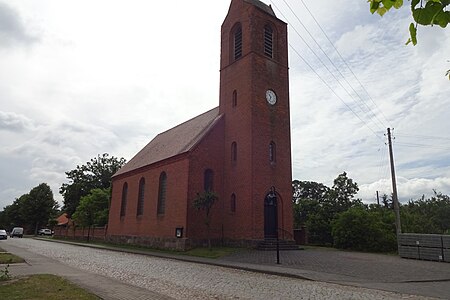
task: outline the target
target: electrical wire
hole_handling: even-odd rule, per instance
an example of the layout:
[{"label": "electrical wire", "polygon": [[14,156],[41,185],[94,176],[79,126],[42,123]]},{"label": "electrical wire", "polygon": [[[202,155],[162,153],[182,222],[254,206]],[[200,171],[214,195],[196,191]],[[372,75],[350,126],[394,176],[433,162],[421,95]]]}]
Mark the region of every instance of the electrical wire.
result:
[{"label": "electrical wire", "polygon": [[[353,110],[334,90],[326,81],[323,77],[318,74],[317,72],[305,58],[290,44],[289,45],[291,48],[305,63],[319,78],[332,92],[362,123],[374,133],[380,140],[382,138],[371,128],[367,122],[360,117],[358,113]],[[353,97],[348,91],[342,84],[334,74],[310,46],[294,26],[288,20],[288,19],[278,7],[277,5],[272,2],[273,5],[278,11],[287,21],[291,26],[291,27],[305,44],[314,55],[321,63],[325,68],[333,77],[340,86],[346,91],[349,96],[353,98]],[[377,125],[376,123],[373,124]],[[384,132],[384,127],[383,130]]]},{"label": "electrical wire", "polygon": [[290,43],[289,45],[291,48],[303,61],[319,78],[330,90],[353,114],[369,129],[371,130],[373,134],[381,140],[383,140],[363,119],[342,99],[326,81],[318,74],[315,70],[300,54]]},{"label": "electrical wire", "polygon": [[[368,97],[386,121],[386,123],[390,123],[382,111],[378,106],[366,89],[347,62],[343,57],[334,44],[328,36],[320,24],[314,16],[306,4],[303,0],[300,0],[312,18],[333,48],[340,58],[343,61],[347,68],[351,73]],[[385,129],[389,126],[385,126],[382,122]]]},{"label": "electrical wire", "polygon": [[442,150],[449,150],[450,152],[450,147],[441,147],[434,145],[419,144],[415,143],[410,143],[396,142],[395,144],[399,146],[411,147],[416,148],[424,148]]},{"label": "electrical wire", "polygon": [[427,139],[443,140],[447,140],[450,141],[450,137],[442,137],[434,136],[420,135],[402,134],[397,134],[397,136],[410,137],[414,138]]},{"label": "electrical wire", "polygon": [[[369,118],[374,118],[381,126],[382,129],[387,127],[377,116],[369,106],[363,99],[361,96],[349,82],[329,56],[324,50],[311,33],[291,7],[285,0],[282,0],[300,24],[324,55],[339,74],[345,82],[351,89],[360,101],[356,100],[351,93],[350,93],[344,88],[347,93],[360,107],[361,111],[366,112],[364,113],[369,113]],[[338,50],[334,46],[328,38],[328,40],[333,46],[336,51]],[[307,6],[303,3],[305,7]],[[346,66],[350,69],[348,65]],[[337,81],[339,79],[335,78]],[[343,60],[342,55],[341,58]],[[319,26],[321,29],[320,25]]]}]

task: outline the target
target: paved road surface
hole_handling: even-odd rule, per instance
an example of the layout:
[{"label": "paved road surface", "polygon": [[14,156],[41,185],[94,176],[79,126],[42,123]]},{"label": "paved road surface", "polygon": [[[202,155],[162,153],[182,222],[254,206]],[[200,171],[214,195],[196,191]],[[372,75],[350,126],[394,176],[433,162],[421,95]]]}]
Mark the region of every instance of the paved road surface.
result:
[{"label": "paved road surface", "polygon": [[[330,283],[316,282],[220,267],[141,255],[88,248],[23,238],[25,239],[10,239],[1,242],[0,246],[11,252],[19,251],[24,255],[33,255],[42,256],[56,260],[70,268],[83,270],[87,274],[97,274],[98,278],[112,278],[128,285],[129,290],[135,289],[144,296],[135,299],[161,299],[165,297],[177,299],[431,299],[422,297],[340,285]],[[24,272],[20,266],[11,266],[11,274]],[[92,281],[95,276],[88,275],[85,280]],[[98,280],[98,284],[102,285],[102,280]],[[105,285],[112,284],[106,280]],[[83,286],[82,280],[77,281]],[[131,297],[122,299],[134,299]]]}]

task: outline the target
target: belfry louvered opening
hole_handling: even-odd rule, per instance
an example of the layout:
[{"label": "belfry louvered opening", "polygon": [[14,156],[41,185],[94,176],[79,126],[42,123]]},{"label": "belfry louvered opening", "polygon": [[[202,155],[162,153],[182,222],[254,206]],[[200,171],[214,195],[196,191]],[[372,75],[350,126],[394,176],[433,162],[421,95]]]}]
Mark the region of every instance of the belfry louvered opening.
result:
[{"label": "belfry louvered opening", "polygon": [[266,25],[264,29],[264,54],[267,56],[271,58],[273,58],[273,32],[272,28],[268,25]]},{"label": "belfry louvered opening", "polygon": [[242,55],[242,30],[240,26],[237,28],[236,29],[234,35],[234,58],[235,60],[240,58]]}]

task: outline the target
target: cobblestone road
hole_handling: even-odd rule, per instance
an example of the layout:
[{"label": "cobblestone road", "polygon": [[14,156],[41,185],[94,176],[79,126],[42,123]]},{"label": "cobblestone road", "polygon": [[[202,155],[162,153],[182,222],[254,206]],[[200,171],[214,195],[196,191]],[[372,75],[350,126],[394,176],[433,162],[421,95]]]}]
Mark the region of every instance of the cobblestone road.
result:
[{"label": "cobblestone road", "polygon": [[421,297],[326,283],[309,281],[225,268],[133,254],[116,252],[42,241],[30,239],[9,239],[7,242],[32,252],[52,258],[71,266],[102,275],[112,277],[127,283],[178,299],[430,299]]}]

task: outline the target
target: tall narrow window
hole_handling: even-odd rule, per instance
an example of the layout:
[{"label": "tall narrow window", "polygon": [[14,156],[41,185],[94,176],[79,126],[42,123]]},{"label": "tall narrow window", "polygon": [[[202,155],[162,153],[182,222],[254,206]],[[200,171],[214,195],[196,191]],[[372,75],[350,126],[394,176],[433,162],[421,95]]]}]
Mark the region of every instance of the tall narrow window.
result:
[{"label": "tall narrow window", "polygon": [[213,180],[214,174],[212,170],[210,169],[206,169],[204,173],[204,190],[208,192],[209,191],[213,191]]},{"label": "tall narrow window", "polygon": [[167,176],[165,172],[162,172],[159,179],[159,186],[158,199],[157,210],[157,214],[164,214],[165,212],[166,189],[167,185]]},{"label": "tall narrow window", "polygon": [[234,32],[234,60],[235,60],[239,59],[242,55],[242,30],[240,25],[238,25]]},{"label": "tall narrow window", "polygon": [[269,160],[271,163],[275,163],[276,159],[276,146],[274,142],[272,142],[274,141],[270,142],[269,147]]},{"label": "tall narrow window", "polygon": [[237,143],[235,142],[233,142],[231,146],[231,159],[232,163],[236,163],[237,159]]},{"label": "tall narrow window", "polygon": [[231,195],[230,204],[230,208],[231,212],[235,212],[236,210],[236,195],[234,193]]},{"label": "tall narrow window", "polygon": [[264,54],[269,57],[272,58],[273,58],[273,32],[272,28],[268,25],[267,24],[264,28]]},{"label": "tall narrow window", "polygon": [[120,212],[120,217],[124,217],[126,213],[127,199],[128,184],[125,182],[123,186],[122,193],[121,205]]},{"label": "tall narrow window", "polygon": [[141,216],[143,214],[144,206],[144,202],[145,184],[145,179],[143,178],[141,178],[139,182],[138,202],[137,205],[137,216]]},{"label": "tall narrow window", "polygon": [[237,105],[237,91],[235,90],[233,91],[232,100],[232,107],[236,107]]}]

